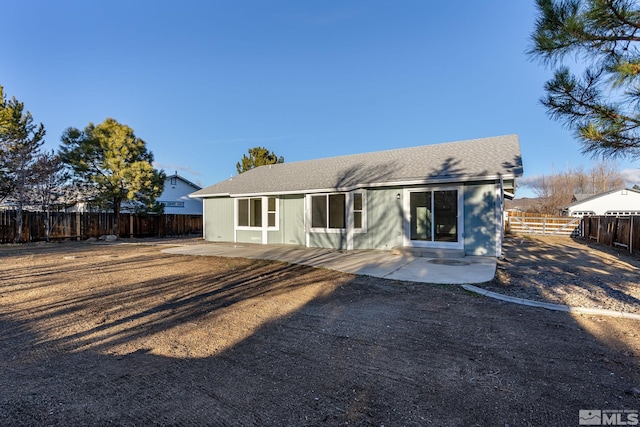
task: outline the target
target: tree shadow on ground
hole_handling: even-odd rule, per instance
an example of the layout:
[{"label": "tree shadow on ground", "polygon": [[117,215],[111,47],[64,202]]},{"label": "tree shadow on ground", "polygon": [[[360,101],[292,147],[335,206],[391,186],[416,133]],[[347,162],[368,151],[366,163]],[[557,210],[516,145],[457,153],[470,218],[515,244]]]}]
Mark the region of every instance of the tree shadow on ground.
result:
[{"label": "tree shadow on ground", "polygon": [[575,306],[585,306],[640,313],[640,289],[637,284],[640,271],[640,263],[632,257],[622,257],[614,251],[600,245],[591,245],[582,239],[572,239],[568,237],[520,236],[513,236],[505,239],[503,246],[505,258],[500,264],[498,277],[491,285],[492,290],[507,292],[516,296]]},{"label": "tree shadow on ground", "polygon": [[[11,280],[8,267],[0,267],[3,279],[0,295],[0,424],[17,425],[49,424],[116,425],[164,424],[183,425],[424,425],[576,425],[580,408],[637,409],[638,399],[624,391],[640,382],[638,375],[639,339],[604,340],[566,314],[510,305],[470,295],[456,287],[433,286],[347,275],[325,270],[264,261],[163,255],[144,248],[136,250],[112,247],[108,265],[65,265],[66,280],[51,278],[50,287],[29,288],[29,276]],[[68,255],[61,253],[52,258],[33,260],[34,275],[44,265]],[[604,318],[590,321],[606,329],[613,321]],[[615,320],[632,332],[636,323]]]}]

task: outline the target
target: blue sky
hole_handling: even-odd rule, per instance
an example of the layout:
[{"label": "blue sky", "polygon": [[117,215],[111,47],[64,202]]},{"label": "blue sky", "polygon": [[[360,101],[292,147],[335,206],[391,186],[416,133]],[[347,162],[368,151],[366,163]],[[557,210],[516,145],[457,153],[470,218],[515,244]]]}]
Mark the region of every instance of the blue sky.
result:
[{"label": "blue sky", "polygon": [[[593,164],[591,159],[580,154],[580,147],[561,124],[550,120],[539,103],[544,83],[553,73],[525,55],[535,18],[534,0],[494,0],[458,2],[351,0],[180,1],[148,0],[130,1],[0,0],[4,41],[0,61],[0,81],[8,96],[16,96],[47,130],[46,148],[58,148],[62,132],[68,127],[84,128],[89,122],[99,123],[109,116],[132,127],[153,153],[158,167],[206,186],[236,174],[235,165],[249,148],[262,145],[293,161],[516,133],[520,137],[525,173],[524,183],[540,175]],[[632,184],[640,182],[639,162],[623,161],[618,165]],[[524,186],[517,196],[534,195]]]}]

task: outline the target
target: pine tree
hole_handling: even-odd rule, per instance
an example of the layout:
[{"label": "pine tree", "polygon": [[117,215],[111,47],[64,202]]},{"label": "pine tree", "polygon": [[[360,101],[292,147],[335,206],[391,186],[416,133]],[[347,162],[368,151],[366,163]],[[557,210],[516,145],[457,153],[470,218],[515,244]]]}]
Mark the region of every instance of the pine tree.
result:
[{"label": "pine tree", "polygon": [[255,147],[248,150],[248,157],[245,153],[242,158],[241,161],[236,164],[236,169],[239,174],[247,171],[259,166],[281,163],[284,163],[284,159],[281,155],[279,158],[275,153],[271,152],[266,148],[262,147]]},{"label": "pine tree", "polygon": [[[551,117],[564,123],[582,144],[583,152],[594,156],[611,157],[628,156],[632,158],[640,158],[640,54],[638,43],[640,39],[640,11],[637,0],[537,0],[538,17],[532,37],[533,45],[528,54],[550,66],[557,66],[554,78],[545,84],[546,95],[541,100]],[[562,61],[569,58],[585,69],[582,77],[576,77]]]},{"label": "pine tree", "polygon": [[97,196],[96,201],[101,204],[108,205],[113,209],[115,220],[112,233],[119,236],[119,222],[122,205],[126,202],[141,210],[159,210],[156,199],[163,192],[165,176],[164,172],[156,170],[153,166],[153,153],[147,150],[145,141],[135,136],[133,129],[108,117],[104,122],[96,126],[92,122],[82,131],[75,128],[68,128],[63,134],[60,155],[64,163],[70,166],[78,183],[92,189]]}]

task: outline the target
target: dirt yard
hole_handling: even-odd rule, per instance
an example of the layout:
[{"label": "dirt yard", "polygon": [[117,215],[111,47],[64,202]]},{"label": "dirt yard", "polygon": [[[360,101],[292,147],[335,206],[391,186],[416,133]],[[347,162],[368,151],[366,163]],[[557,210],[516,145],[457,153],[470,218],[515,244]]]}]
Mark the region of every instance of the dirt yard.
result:
[{"label": "dirt yard", "polygon": [[[233,259],[166,255],[155,245],[66,243],[0,247],[0,425],[243,425],[310,426],[325,425],[544,426],[578,425],[578,409],[640,410],[640,322],[613,318],[578,316],[502,303],[466,292],[457,286],[438,286],[376,279],[281,263]],[[493,287],[523,287],[547,268],[559,268],[555,275],[562,278],[565,271],[545,255],[550,250],[541,244],[512,241]],[[577,256],[567,245],[558,256]],[[565,263],[566,272],[571,274],[572,262]],[[526,243],[527,251],[516,250]]]},{"label": "dirt yard", "polygon": [[550,236],[539,237],[522,236],[504,239],[505,258],[499,261],[496,280],[483,286],[487,289],[516,297],[580,307],[595,308],[640,314],[640,259],[621,250],[600,245],[589,240]]}]

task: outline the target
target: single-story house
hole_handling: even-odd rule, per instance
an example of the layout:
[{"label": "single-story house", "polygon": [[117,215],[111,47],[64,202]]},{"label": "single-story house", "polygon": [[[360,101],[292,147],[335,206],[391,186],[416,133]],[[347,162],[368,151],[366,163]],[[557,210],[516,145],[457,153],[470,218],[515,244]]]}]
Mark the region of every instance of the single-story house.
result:
[{"label": "single-story house", "polygon": [[627,215],[640,215],[640,191],[629,188],[625,188],[592,195],[575,195],[572,203],[566,206],[563,210],[568,216],[577,217],[597,215],[599,216],[606,215],[610,216]]},{"label": "single-story house", "polygon": [[521,152],[517,135],[502,136],[279,164],[258,167],[193,193],[189,197],[201,198],[203,203],[204,237],[206,241],[269,244],[287,244],[340,249],[391,249],[395,247],[411,247],[456,250],[468,255],[501,256],[504,198],[513,198],[516,178],[522,176]]},{"label": "single-story house", "polygon": [[157,200],[160,203],[164,205],[164,214],[202,215],[202,202],[189,197],[190,194],[201,189],[201,187],[180,176],[177,171],[172,175],[167,176],[165,180],[163,192]]}]

